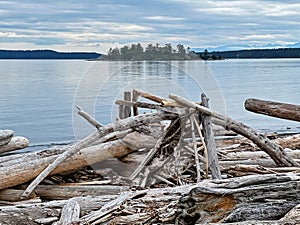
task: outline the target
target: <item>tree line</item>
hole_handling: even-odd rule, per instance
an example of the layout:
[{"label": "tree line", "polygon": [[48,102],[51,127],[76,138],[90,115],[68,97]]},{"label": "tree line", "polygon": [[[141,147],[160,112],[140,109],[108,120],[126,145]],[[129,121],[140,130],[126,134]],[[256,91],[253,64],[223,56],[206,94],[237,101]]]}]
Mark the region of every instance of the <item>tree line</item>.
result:
[{"label": "tree line", "polygon": [[107,54],[102,56],[101,59],[108,60],[188,60],[199,59],[199,56],[189,48],[185,48],[183,44],[177,44],[175,49],[170,43],[161,46],[158,43],[154,45],[149,43],[144,49],[140,43],[136,44],[126,45],[120,48],[116,47],[114,48],[110,48]]},{"label": "tree line", "polygon": [[228,51],[224,51],[212,52],[209,54],[213,55],[216,55],[226,59],[235,58],[300,58],[300,48],[279,48],[277,49],[258,49],[246,50]]}]

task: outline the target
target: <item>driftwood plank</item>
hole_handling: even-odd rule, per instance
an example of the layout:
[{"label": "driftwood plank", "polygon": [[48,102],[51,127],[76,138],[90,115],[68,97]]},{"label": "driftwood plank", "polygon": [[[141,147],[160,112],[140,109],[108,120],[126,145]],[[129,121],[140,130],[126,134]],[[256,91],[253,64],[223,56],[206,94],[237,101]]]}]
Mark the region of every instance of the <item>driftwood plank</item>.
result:
[{"label": "driftwood plank", "polygon": [[300,122],[300,105],[296,105],[292,104],[269,101],[250,98],[252,99],[247,99],[245,102],[245,108],[249,111],[274,117],[286,119]]}]

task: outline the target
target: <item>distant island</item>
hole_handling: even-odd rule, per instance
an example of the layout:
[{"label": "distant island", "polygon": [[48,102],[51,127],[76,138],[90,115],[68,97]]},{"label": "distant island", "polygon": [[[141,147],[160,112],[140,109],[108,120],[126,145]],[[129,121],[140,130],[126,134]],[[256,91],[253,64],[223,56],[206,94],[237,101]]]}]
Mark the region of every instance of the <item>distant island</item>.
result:
[{"label": "distant island", "polygon": [[[228,51],[224,51],[208,52],[205,54],[212,58],[216,58],[231,59],[245,59],[272,58],[300,58],[300,48],[279,48],[277,49],[256,49],[246,50]],[[195,53],[200,56],[204,54],[205,53]]]},{"label": "distant island", "polygon": [[93,52],[92,53],[86,52],[58,52],[51,50],[0,50],[0,59],[85,59],[83,60],[93,59],[101,57],[101,54],[100,54]]},{"label": "distant island", "polygon": [[165,44],[164,46],[160,46],[158,43],[154,45],[149,43],[144,49],[140,43],[136,44],[131,44],[130,46],[126,45],[120,48],[116,47],[114,48],[110,48],[107,54],[102,56],[99,60],[119,61],[120,60],[128,61],[145,60],[197,60],[201,58],[193,51],[189,47],[185,48],[182,44],[177,44],[175,49],[171,44]]}]

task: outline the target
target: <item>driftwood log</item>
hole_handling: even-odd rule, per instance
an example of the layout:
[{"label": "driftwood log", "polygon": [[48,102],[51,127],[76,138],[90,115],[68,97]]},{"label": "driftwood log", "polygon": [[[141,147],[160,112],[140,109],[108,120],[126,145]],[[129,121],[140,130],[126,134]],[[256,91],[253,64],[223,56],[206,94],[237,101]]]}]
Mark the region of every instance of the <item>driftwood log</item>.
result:
[{"label": "driftwood log", "polygon": [[252,99],[247,99],[245,102],[245,108],[249,111],[274,117],[276,117],[291,120],[300,122],[300,105],[298,105],[283,103],[271,101],[268,101],[256,99],[250,98]]},{"label": "driftwood log", "polygon": [[[147,135],[138,134],[134,133],[133,135],[129,135],[131,140],[130,142],[128,137],[124,139],[127,141],[118,140],[91,146],[82,149],[79,153],[75,154],[57,166],[50,174],[54,174],[73,171],[92,164],[114,157],[121,157],[137,149],[143,147],[147,148],[151,143],[155,144],[152,137],[147,138]],[[15,157],[7,156],[8,160],[4,161],[6,157],[1,157],[0,178],[1,176],[0,190],[22,184],[31,180],[37,176],[50,164],[56,159],[58,155],[63,154],[66,148],[59,148],[61,149],[45,150],[38,152],[27,153],[19,157],[18,155]],[[126,147],[127,142],[131,148]],[[135,141],[136,147],[133,146]]]},{"label": "driftwood log", "polygon": [[29,140],[27,138],[23,137],[15,136],[17,137],[14,137],[5,145],[0,146],[0,154],[2,153],[9,152],[17,150],[27,148],[29,144]]}]

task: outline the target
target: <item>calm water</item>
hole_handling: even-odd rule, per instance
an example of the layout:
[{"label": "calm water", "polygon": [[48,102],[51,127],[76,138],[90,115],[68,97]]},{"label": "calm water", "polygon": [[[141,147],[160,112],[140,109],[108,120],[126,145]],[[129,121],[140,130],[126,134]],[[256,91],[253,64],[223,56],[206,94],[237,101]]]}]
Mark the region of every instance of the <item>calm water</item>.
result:
[{"label": "calm water", "polygon": [[114,120],[117,116],[117,107],[112,104],[114,100],[122,98],[123,91],[137,88],[155,93],[166,97],[170,93],[176,93],[198,102],[202,91],[206,92],[210,99],[211,106],[216,110],[226,113],[232,117],[260,130],[285,132],[286,131],[300,132],[300,124],[295,122],[272,118],[248,112],[242,107],[246,98],[255,98],[300,104],[300,59],[274,59],[244,60],[235,60],[213,61],[204,63],[200,62],[107,62],[36,60],[0,60],[0,129],[13,129],[16,135],[26,136],[35,148],[42,148],[52,143],[67,143],[83,137],[93,131],[93,128],[75,113],[74,104],[78,104],[102,123],[106,124]]}]

